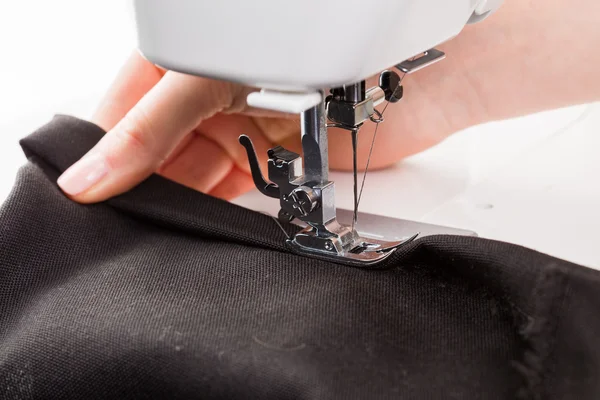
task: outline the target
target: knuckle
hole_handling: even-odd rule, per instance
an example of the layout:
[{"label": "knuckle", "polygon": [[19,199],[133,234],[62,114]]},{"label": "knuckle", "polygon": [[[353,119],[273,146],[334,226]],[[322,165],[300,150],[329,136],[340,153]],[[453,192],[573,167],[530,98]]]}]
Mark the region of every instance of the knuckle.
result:
[{"label": "knuckle", "polygon": [[144,136],[141,132],[137,127],[130,124],[126,124],[123,128],[118,130],[116,133],[117,140],[122,144],[122,147],[130,151],[147,151],[147,147],[146,142]]},{"label": "knuckle", "polygon": [[240,102],[241,96],[240,97],[241,86],[235,83],[219,81],[210,81],[206,88],[206,89],[213,100],[215,107],[219,109],[219,112],[231,113],[241,106]]},{"label": "knuckle", "polygon": [[150,122],[145,114],[138,110],[136,111],[132,110],[126,116],[122,122],[121,128],[116,131],[117,139],[122,143],[125,148],[138,152],[148,153],[151,154],[155,152],[154,146],[153,135]]}]

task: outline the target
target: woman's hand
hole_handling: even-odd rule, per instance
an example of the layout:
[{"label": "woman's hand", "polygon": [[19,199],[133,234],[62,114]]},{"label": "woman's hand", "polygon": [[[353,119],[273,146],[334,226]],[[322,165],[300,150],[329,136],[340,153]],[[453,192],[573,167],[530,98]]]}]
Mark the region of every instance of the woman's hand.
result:
[{"label": "woman's hand", "polygon": [[254,111],[246,106],[245,98],[251,89],[239,85],[164,71],[156,67],[135,52],[127,61],[91,120],[108,132],[94,148],[59,178],[58,184],[74,200],[85,203],[101,201],[128,190],[155,172],[189,187],[224,198],[232,198],[250,189],[252,185],[244,149],[236,139],[244,132],[252,138],[260,155],[296,127],[292,118],[269,119],[269,124],[255,124]]}]

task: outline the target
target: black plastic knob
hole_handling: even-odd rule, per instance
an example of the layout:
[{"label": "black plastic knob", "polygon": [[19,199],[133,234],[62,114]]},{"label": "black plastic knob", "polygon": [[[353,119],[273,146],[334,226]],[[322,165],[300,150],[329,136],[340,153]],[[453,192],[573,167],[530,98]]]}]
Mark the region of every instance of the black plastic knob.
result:
[{"label": "black plastic knob", "polygon": [[395,103],[402,99],[403,95],[403,87],[401,84],[401,79],[398,74],[392,71],[387,70],[382,72],[379,79],[379,87],[384,91],[386,100],[391,103]]}]

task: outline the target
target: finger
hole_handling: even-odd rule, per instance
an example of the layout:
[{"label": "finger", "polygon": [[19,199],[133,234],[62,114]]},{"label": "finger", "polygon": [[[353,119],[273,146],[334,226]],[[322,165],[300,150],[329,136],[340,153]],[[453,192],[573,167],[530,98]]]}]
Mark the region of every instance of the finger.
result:
[{"label": "finger", "polygon": [[230,172],[235,165],[229,156],[220,146],[204,136],[195,133],[193,137],[182,151],[177,154],[177,157],[167,163],[159,169],[159,173],[165,177],[183,185],[204,193],[208,193],[222,181]]},{"label": "finger", "polygon": [[234,167],[226,177],[209,193],[211,196],[230,201],[248,192],[254,188],[254,184],[251,177],[247,174],[239,169]]},{"label": "finger", "polygon": [[252,141],[263,171],[267,172],[267,151],[274,146],[265,136],[261,130],[256,125],[251,118],[241,115],[225,115],[221,114],[202,122],[202,123],[197,129],[201,134],[220,146],[235,163],[238,168],[249,174],[251,173],[246,151],[239,141],[239,136],[243,134],[248,135]]},{"label": "finger", "polygon": [[60,177],[58,183],[65,193],[76,201],[84,203],[92,203],[105,200],[130,189],[153,173],[179,142],[203,120],[228,107],[236,96],[237,86],[229,83],[190,76],[168,71],[163,78],[126,115],[94,148]]},{"label": "finger", "polygon": [[195,136],[195,132],[193,130],[181,140],[168,156],[157,169],[156,173],[160,173],[161,169],[165,168],[167,166],[181,154]]},{"label": "finger", "polygon": [[300,118],[296,115],[285,118],[252,118],[255,124],[263,133],[268,140],[273,143],[280,143],[290,137],[295,136],[300,137]]},{"label": "finger", "polygon": [[123,66],[122,66],[110,88],[101,101],[90,121],[107,131],[113,128],[141,99],[150,90],[158,83],[164,74],[163,71],[142,57],[138,51],[134,51]]}]

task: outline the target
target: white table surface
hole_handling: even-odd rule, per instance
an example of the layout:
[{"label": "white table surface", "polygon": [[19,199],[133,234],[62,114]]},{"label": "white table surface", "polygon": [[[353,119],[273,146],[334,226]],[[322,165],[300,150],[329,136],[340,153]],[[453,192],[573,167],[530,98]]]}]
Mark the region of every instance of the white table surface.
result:
[{"label": "white table surface", "polygon": [[[402,162],[392,169],[368,175],[360,211],[474,230],[481,236],[516,243],[574,262],[600,269],[600,253],[598,228],[600,224],[600,156],[600,103],[574,107],[477,127],[459,133],[436,147]],[[106,0],[102,2],[86,2],[71,0],[38,1],[23,0],[3,3],[0,15],[0,201],[4,200],[10,191],[18,168],[25,161],[17,141],[58,113],[69,114],[84,118],[88,117],[124,59],[135,45],[135,36],[128,2],[121,0]],[[334,173],[339,207],[352,207],[352,180],[350,174]],[[276,201],[267,200],[257,193],[250,193],[235,202],[262,211],[276,210]]]}]

